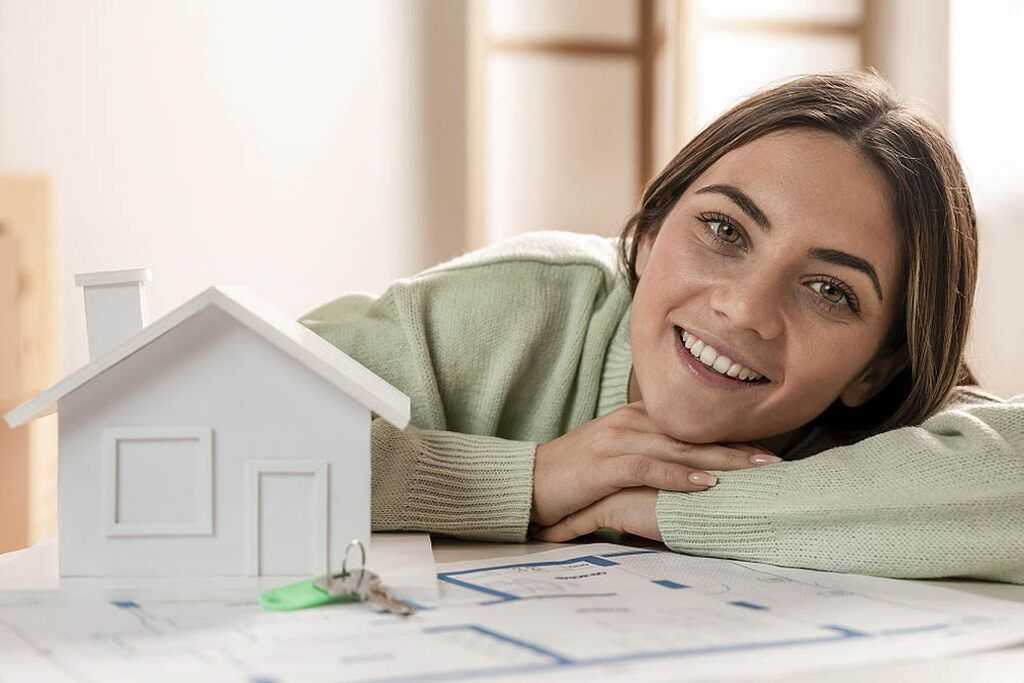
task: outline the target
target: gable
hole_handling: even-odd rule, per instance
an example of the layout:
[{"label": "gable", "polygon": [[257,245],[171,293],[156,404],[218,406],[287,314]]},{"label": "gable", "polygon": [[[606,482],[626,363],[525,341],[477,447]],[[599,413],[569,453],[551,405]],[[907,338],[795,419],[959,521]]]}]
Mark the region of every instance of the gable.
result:
[{"label": "gable", "polygon": [[81,387],[192,317],[212,306],[219,309],[300,363],[318,374],[335,387],[397,427],[403,428],[408,424],[410,413],[409,399],[406,395],[317,335],[241,288],[211,287],[153,323],[102,357],[95,360],[7,414],[5,418],[12,428],[37,417],[55,412],[59,400]]}]

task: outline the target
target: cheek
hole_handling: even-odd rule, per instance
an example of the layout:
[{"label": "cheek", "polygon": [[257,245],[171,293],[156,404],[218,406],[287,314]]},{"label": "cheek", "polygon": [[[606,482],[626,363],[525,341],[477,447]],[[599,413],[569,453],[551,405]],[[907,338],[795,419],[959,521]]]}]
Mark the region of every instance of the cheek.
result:
[{"label": "cheek", "polygon": [[812,402],[830,404],[849,383],[857,377],[870,360],[871,354],[864,349],[873,350],[878,343],[865,335],[847,335],[820,335],[808,339],[792,355],[787,365],[790,369],[786,381],[793,394]]}]

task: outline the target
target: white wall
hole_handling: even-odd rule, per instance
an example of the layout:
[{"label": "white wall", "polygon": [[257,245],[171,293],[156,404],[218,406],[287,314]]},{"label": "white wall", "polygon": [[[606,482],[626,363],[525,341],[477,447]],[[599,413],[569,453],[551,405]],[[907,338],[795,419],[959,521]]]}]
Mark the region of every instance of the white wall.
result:
[{"label": "white wall", "polygon": [[214,282],[240,282],[251,286],[295,316],[347,290],[379,292],[393,280],[461,252],[464,233],[464,0],[426,3],[396,0],[365,2],[270,2],[218,0],[0,0],[0,172],[43,172],[53,177],[65,348],[64,372],[88,362],[82,297],[72,281],[75,272],[149,264],[155,272],[149,298],[153,319]]},{"label": "white wall", "polygon": [[966,170],[978,210],[981,268],[971,353],[982,384],[1003,395],[1024,394],[1024,269],[1020,268],[1024,250],[1024,140],[1020,126],[1024,123],[1024,94],[1020,87],[1024,62],[1024,5],[1014,0],[990,0],[984,3],[951,0],[950,13],[951,39],[951,78],[950,117],[954,138]]},{"label": "white wall", "polygon": [[1024,99],[1018,85],[1024,52],[1019,36],[1024,32],[1024,6],[1015,0],[992,0],[983,3],[960,0],[867,0],[867,57],[903,96],[928,108],[948,128],[966,172],[978,213],[980,269],[971,337],[968,346],[968,361],[984,388],[1006,397],[1024,392],[1024,304],[1017,293],[1024,291],[1024,272],[1018,264],[1024,251],[1024,198],[1019,189],[1024,177],[1024,144],[1020,131]]}]

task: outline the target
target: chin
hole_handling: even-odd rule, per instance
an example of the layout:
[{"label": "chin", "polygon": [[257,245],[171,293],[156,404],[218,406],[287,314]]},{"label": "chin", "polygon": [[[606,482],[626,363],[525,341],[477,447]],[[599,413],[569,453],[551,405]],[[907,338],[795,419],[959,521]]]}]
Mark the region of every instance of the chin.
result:
[{"label": "chin", "polygon": [[704,419],[699,416],[695,419],[691,416],[681,419],[677,409],[664,414],[658,409],[648,409],[651,420],[661,432],[677,440],[688,443],[699,444],[747,440],[753,437],[736,433],[735,425],[717,424],[715,420]]}]

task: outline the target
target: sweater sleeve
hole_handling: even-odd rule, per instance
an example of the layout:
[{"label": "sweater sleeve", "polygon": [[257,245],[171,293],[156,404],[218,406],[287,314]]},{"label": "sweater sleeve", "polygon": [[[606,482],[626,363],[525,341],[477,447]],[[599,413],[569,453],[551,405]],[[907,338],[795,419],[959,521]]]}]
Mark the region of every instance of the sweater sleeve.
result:
[{"label": "sweater sleeve", "polygon": [[536,443],[438,430],[420,430],[412,426],[403,431],[378,418],[374,418],[371,437],[372,467],[372,527],[375,531],[398,530],[428,531],[468,539],[522,543],[526,538],[532,499],[533,461]]},{"label": "sweater sleeve", "polygon": [[347,294],[300,317],[298,321],[411,397],[412,423],[403,431],[375,415],[371,422],[372,522],[373,530],[410,530],[434,532],[470,539],[498,541],[523,541],[526,537],[532,499],[534,442],[503,439],[495,436],[463,434],[444,430],[444,410],[428,365],[422,361],[422,349],[413,348],[415,338],[396,310],[393,287],[377,299],[365,294]]},{"label": "sweater sleeve", "polygon": [[942,411],[918,426],[898,429],[806,458],[753,469],[719,473],[719,485],[702,493],[659,492],[657,507],[658,526],[666,545],[674,551],[815,569],[903,578],[964,577],[1024,584],[1024,395],[1002,402],[961,406]]}]

